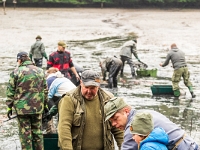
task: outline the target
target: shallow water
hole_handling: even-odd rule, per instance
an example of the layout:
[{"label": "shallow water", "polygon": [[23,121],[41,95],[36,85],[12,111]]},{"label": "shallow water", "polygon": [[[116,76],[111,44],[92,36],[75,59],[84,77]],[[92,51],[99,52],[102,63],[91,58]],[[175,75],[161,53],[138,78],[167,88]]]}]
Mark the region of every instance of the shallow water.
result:
[{"label": "shallow water", "polygon": [[[127,103],[137,109],[152,109],[160,112],[176,123],[188,133],[191,137],[195,139],[198,144],[200,144],[200,121],[199,117],[200,113],[199,99],[200,95],[200,79],[199,74],[200,70],[199,59],[200,61],[199,55],[192,55],[195,54],[199,54],[198,49],[192,48],[189,53],[186,53],[186,58],[188,62],[188,66],[191,73],[191,80],[194,86],[194,90],[197,97],[196,99],[192,100],[188,90],[184,85],[182,80],[180,83],[180,87],[186,92],[186,96],[179,100],[174,99],[174,97],[158,96],[153,96],[150,87],[154,84],[171,84],[170,80],[173,72],[173,68],[170,65],[164,68],[160,67],[159,63],[164,61],[168,49],[164,46],[152,45],[141,46],[138,49],[138,54],[140,59],[147,64],[149,69],[158,69],[157,76],[156,78],[152,77],[143,77],[132,79],[129,66],[127,64],[124,70],[125,74],[124,78],[119,78],[118,89],[108,89],[116,96],[123,97]],[[2,123],[2,120],[6,119],[6,110],[5,101],[6,97],[5,93],[6,89],[6,84],[9,79],[9,74],[16,66],[16,53],[20,50],[29,49],[31,44],[30,39],[33,33],[37,33],[36,28],[29,25],[30,18],[25,21],[26,18],[38,12],[35,10],[22,16],[24,23],[30,26],[18,26],[11,28],[6,28],[6,23],[10,22],[13,16],[9,16],[5,21],[3,26],[8,32],[10,36],[6,35],[7,42],[12,45],[9,49],[4,42],[0,47],[0,51],[2,54],[0,57],[0,101],[0,150],[8,149],[13,150],[20,149],[20,145],[18,137],[18,133],[16,120],[14,119],[8,122]],[[100,72],[99,61],[107,56],[115,56],[119,57],[119,50],[123,43],[132,37],[127,35],[121,36],[114,36],[111,34],[107,38],[106,36],[92,39],[91,34],[89,39],[75,40],[62,36],[56,35],[55,38],[67,41],[68,49],[72,54],[73,61],[80,65],[85,69],[91,69]],[[56,49],[56,42],[51,38],[45,45],[47,54],[49,54]],[[57,32],[57,28],[55,26],[45,28],[43,32],[44,34],[48,34],[52,36]],[[16,39],[17,44],[13,44],[12,40],[17,37],[13,37],[11,31],[18,32],[23,39],[21,42],[20,39]],[[40,12],[37,19],[42,19],[43,17]],[[19,20],[15,20],[15,23],[23,24]],[[26,36],[21,32],[24,28],[26,32]],[[48,18],[42,22],[48,22]],[[23,42],[27,38],[28,43]],[[45,65],[46,61],[44,60],[43,64]],[[44,13],[48,13],[47,9]],[[26,31],[30,29],[30,33]],[[19,30],[20,27],[23,28]],[[16,33],[13,34],[16,36]],[[134,57],[134,61],[136,61]]]}]

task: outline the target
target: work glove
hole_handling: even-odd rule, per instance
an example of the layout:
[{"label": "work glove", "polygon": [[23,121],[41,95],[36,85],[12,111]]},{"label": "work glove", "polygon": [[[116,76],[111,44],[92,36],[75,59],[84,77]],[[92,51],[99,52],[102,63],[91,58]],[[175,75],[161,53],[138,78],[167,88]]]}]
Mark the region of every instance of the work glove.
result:
[{"label": "work glove", "polygon": [[12,108],[7,107],[7,116],[10,120],[11,119],[12,113]]},{"label": "work glove", "polygon": [[54,107],[53,105],[49,111],[49,113],[51,116],[55,116],[58,112],[58,109],[56,105],[54,105]]}]

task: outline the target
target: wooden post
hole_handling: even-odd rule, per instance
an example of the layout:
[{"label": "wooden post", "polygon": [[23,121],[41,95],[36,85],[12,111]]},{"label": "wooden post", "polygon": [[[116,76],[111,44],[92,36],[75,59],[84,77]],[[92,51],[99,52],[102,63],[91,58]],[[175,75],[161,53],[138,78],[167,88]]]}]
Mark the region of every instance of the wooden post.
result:
[{"label": "wooden post", "polygon": [[3,1],[3,5],[4,15],[6,15],[5,5],[6,1],[7,0],[1,0]]},{"label": "wooden post", "polygon": [[103,2],[101,2],[101,8],[103,8]]}]

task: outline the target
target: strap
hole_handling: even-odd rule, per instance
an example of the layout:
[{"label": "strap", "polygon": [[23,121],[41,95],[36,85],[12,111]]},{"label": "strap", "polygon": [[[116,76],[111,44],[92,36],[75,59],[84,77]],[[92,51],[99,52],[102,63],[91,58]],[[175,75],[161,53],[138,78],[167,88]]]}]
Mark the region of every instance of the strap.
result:
[{"label": "strap", "polygon": [[175,144],[174,148],[171,150],[175,150],[178,146],[183,140],[185,138],[186,134],[184,132],[184,134]]}]

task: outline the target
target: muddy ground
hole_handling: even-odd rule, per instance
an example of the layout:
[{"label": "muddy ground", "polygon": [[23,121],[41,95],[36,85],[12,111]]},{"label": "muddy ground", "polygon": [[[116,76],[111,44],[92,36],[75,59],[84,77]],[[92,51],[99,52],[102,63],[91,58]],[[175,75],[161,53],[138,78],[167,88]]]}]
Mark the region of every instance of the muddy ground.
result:
[{"label": "muddy ground", "polygon": [[[98,65],[99,58],[103,58],[114,55],[119,56],[119,50],[123,43],[132,37],[138,35],[138,42],[137,46],[139,58],[149,66],[149,70],[157,68],[157,78],[147,77],[132,79],[130,73],[130,69],[127,65],[125,68],[125,77],[122,79],[119,78],[119,84],[118,89],[111,90],[115,95],[124,97],[127,102],[134,107],[139,109],[144,108],[153,109],[162,113],[179,125],[200,144],[200,121],[199,117],[200,77],[199,78],[200,70],[200,60],[199,53],[200,44],[199,40],[200,30],[200,10],[164,9],[166,10],[152,9],[97,9],[75,8],[18,8],[14,10],[13,8],[6,8],[6,15],[3,14],[3,8],[0,14],[0,76],[1,74],[0,82],[1,86],[0,91],[0,148],[9,149],[15,145],[16,150],[19,145],[17,134],[16,121],[8,123],[1,123],[5,117],[6,109],[4,102],[6,98],[5,96],[6,84],[9,78],[9,73],[16,67],[16,54],[20,51],[29,51],[30,47],[34,42],[35,38],[38,34],[42,36],[46,49],[47,55],[56,50],[58,40],[65,40],[75,62],[87,69],[92,69],[100,72]],[[182,99],[177,101],[172,97],[153,97],[150,87],[154,84],[171,84],[170,79],[174,70],[170,65],[164,68],[159,67],[159,63],[163,62],[169,48],[172,43],[176,43],[178,47],[186,53],[186,57],[191,74],[191,78],[197,98],[191,101],[191,96],[188,90],[181,81],[180,85],[182,90],[186,92],[186,96]],[[44,67],[47,62],[44,60]],[[8,146],[8,141],[12,143]]]}]

